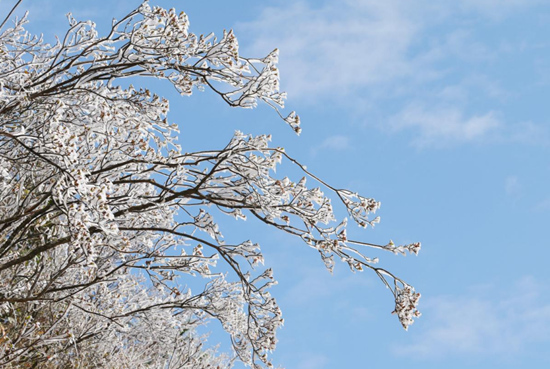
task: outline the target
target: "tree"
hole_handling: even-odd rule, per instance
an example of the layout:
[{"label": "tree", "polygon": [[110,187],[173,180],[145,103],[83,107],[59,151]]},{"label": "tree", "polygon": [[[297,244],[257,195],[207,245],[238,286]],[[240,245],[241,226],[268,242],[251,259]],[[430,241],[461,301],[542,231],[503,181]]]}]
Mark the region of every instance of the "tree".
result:
[{"label": "tree", "polygon": [[[138,84],[141,77],[154,77],[171,83],[181,95],[191,95],[194,89],[213,91],[232,107],[252,108],[258,100],[271,106],[296,133],[300,134],[300,121],[294,111],[284,118],[280,112],[286,95],[278,90],[277,49],[262,60],[239,56],[237,39],[230,30],[221,39],[189,33],[187,15],[149,5],[147,1],[119,21],[114,20],[109,34],[100,38],[92,22],[81,22],[68,15],[70,29],[52,46],[25,31],[26,15],[1,31],[0,43],[0,366],[54,368],[206,368],[229,367],[236,359],[252,367],[272,366],[267,355],[276,345],[275,332],[284,320],[268,288],[276,282],[270,269],[262,270],[263,259],[260,246],[249,241],[227,245],[212,214],[212,208],[238,219],[254,218],[299,239],[317,251],[330,271],[336,258],[346,262],[353,271],[371,270],[394,293],[396,314],[405,329],[419,313],[416,308],[420,295],[408,284],[376,264],[378,260],[365,256],[363,250],[372,247],[396,253],[419,253],[420,243],[401,246],[373,244],[346,238],[347,219],[336,220],[329,195],[347,209],[350,218],[362,228],[379,222],[371,217],[380,203],[350,191],[334,188],[313,174],[281,148],[269,146],[270,135],[252,136],[237,132],[224,148],[187,153],[176,143],[178,126],[167,121],[168,101],[145,88],[123,87],[122,78]],[[217,319],[232,340],[233,354],[219,353],[205,346],[197,328]],[[305,173],[298,181],[275,175],[274,168],[285,159]],[[202,278],[205,287],[198,292],[185,287],[187,278]],[[306,187],[306,180],[316,182],[318,187]]]}]

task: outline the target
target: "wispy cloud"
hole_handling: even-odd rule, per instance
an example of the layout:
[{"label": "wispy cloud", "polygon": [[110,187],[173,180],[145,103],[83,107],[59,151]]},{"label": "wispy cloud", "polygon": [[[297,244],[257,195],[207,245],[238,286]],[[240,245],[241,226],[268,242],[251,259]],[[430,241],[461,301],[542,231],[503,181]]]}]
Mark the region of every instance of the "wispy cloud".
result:
[{"label": "wispy cloud", "polygon": [[251,48],[255,52],[264,53],[277,44],[281,52],[281,66],[286,72],[282,75],[283,84],[291,97],[303,98],[309,96],[313,98],[320,96],[330,97],[366,85],[395,79],[413,72],[405,56],[419,30],[417,25],[406,16],[407,8],[412,8],[403,1],[384,2],[367,0],[359,1],[328,2],[319,7],[311,5],[304,1],[294,2],[291,6],[269,7],[264,10],[256,21],[238,25],[239,30],[254,32],[256,41]]},{"label": "wispy cloud", "polygon": [[351,141],[350,137],[343,135],[335,135],[326,138],[317,146],[312,148],[310,152],[312,156],[316,156],[320,151],[327,151],[325,150],[334,151],[342,151],[350,149]]},{"label": "wispy cloud", "polygon": [[454,107],[429,110],[419,105],[409,105],[399,114],[389,121],[391,126],[394,130],[401,130],[414,128],[418,130],[419,136],[415,139],[414,143],[419,146],[444,146],[458,142],[472,141],[484,138],[501,125],[496,112],[491,112],[481,115],[464,116],[462,111]]},{"label": "wispy cloud", "polygon": [[259,54],[269,52],[276,44],[281,51],[281,60],[283,84],[293,98],[317,97],[352,92],[358,87],[395,81],[404,78],[429,78],[443,72],[437,64],[440,60],[458,57],[471,60],[488,59],[496,57],[493,50],[484,45],[470,29],[459,24],[449,29],[433,29],[458,16],[473,14],[488,17],[498,14],[506,15],[537,4],[537,0],[491,0],[485,1],[463,0],[456,2],[434,2],[422,0],[413,3],[403,0],[384,1],[366,0],[314,3],[303,1],[295,1],[290,6],[286,3],[265,8],[256,20],[238,24],[237,28],[241,33],[248,32],[255,34],[252,45],[247,47],[247,51]]},{"label": "wispy cloud", "polygon": [[[282,85],[291,99],[314,103],[321,100],[358,110],[372,112],[380,105],[391,104],[393,110],[402,112],[391,122],[392,128],[399,130],[406,128],[413,129],[414,144],[422,146],[467,142],[489,139],[498,127],[503,134],[515,134],[504,127],[509,123],[500,107],[511,94],[486,72],[495,63],[499,63],[502,55],[510,52],[501,41],[480,37],[478,25],[488,21],[494,25],[542,2],[538,0],[494,0],[482,1],[466,0],[438,2],[423,0],[412,2],[404,0],[379,1],[375,0],[349,0],[337,2],[315,2],[302,0],[265,8],[255,20],[237,25],[239,33],[254,33],[254,38],[245,52],[260,55],[267,53],[275,46],[279,47]],[[410,102],[413,98],[419,104],[412,108]]]},{"label": "wispy cloud", "polygon": [[549,288],[532,277],[525,277],[504,291],[505,296],[494,296],[491,292],[495,286],[491,286],[465,296],[443,296],[426,300],[424,307],[423,326],[431,327],[419,336],[414,343],[402,346],[395,353],[399,355],[412,355],[417,358],[431,359],[446,358],[457,355],[501,356],[506,357],[525,353],[538,343],[543,343],[550,339],[550,301],[548,297]]},{"label": "wispy cloud", "polygon": [[350,144],[350,138],[346,136],[340,135],[334,135],[336,136],[331,136],[327,138],[323,141],[319,147],[321,149],[340,150],[344,150],[349,148]]}]

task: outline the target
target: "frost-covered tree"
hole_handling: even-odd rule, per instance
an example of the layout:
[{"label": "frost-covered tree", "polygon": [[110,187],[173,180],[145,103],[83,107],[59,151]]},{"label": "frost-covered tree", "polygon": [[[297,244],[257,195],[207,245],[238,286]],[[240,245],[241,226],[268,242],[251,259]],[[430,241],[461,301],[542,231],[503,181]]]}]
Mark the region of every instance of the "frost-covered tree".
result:
[{"label": "frost-covered tree", "polygon": [[[330,271],[336,259],[346,262],[353,271],[370,270],[394,293],[396,315],[406,329],[413,321],[419,296],[412,287],[363,254],[370,246],[395,253],[418,252],[420,245],[378,245],[347,238],[347,219],[335,220],[331,199],[346,209],[352,221],[364,228],[379,221],[370,217],[380,203],[350,191],[334,188],[313,174],[281,148],[270,146],[270,135],[250,136],[237,131],[225,147],[189,153],[177,145],[178,126],[167,121],[168,101],[145,88],[119,83],[123,78],[136,85],[145,77],[158,78],[172,84],[183,96],[202,89],[212,90],[232,107],[251,108],[259,101],[273,107],[279,116],[286,96],[278,90],[277,50],[260,60],[239,56],[237,39],[231,31],[218,38],[189,33],[186,14],[144,4],[120,20],[114,20],[108,35],[99,36],[92,22],[81,22],[68,15],[70,29],[53,46],[25,31],[26,17],[3,22],[0,37],[0,367],[67,368],[226,368],[236,360],[256,368],[272,366],[267,354],[276,347],[276,329],[283,323],[281,312],[268,287],[276,283],[270,269],[264,270],[260,246],[250,241],[234,244],[225,243],[211,210],[239,219],[251,217],[299,239],[317,251]],[[230,338],[234,351],[220,354],[204,345],[204,339],[196,330],[217,319]],[[295,181],[274,172],[282,159],[302,170],[304,177]],[[301,121],[293,111],[284,120],[298,134]],[[186,288],[190,277],[204,282],[201,290]]]}]

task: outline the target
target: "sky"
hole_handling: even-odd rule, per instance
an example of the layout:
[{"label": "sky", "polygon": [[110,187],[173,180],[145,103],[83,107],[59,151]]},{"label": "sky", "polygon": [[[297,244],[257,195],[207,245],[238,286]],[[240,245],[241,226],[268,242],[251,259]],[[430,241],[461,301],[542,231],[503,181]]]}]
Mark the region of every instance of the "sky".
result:
[{"label": "sky", "polygon": [[[349,229],[355,238],[386,244],[390,238],[397,243],[423,242],[418,257],[373,253],[387,267],[422,292],[419,308],[423,314],[405,333],[394,315],[392,297],[373,273],[352,274],[345,264],[337,264],[334,276],[327,272],[315,251],[272,230],[245,223],[226,233],[226,239],[245,237],[261,243],[267,261],[279,283],[272,291],[283,311],[285,324],[278,334],[279,344],[272,356],[277,365],[299,369],[376,368],[550,368],[550,243],[548,235],[550,216],[550,58],[550,2],[542,0],[385,0],[300,1],[279,0],[251,1],[162,1],[154,3],[187,12],[193,33],[222,33],[224,29],[234,29],[243,56],[262,57],[277,47],[280,51],[281,89],[288,92],[287,111],[295,110],[301,115],[303,132],[299,138],[271,110],[263,106],[253,110],[230,109],[213,94],[198,92],[187,98],[178,97],[166,84],[155,85],[156,92],[171,99],[170,120],[180,124],[184,149],[206,149],[223,146],[237,129],[251,134],[272,133],[274,146],[280,146],[329,183],[356,191],[381,201],[381,223],[373,229]],[[139,5],[140,1],[128,0],[107,2],[22,0],[21,8],[30,10],[29,29],[50,38],[66,29],[65,13],[71,11],[77,19],[93,19],[101,28]],[[1,15],[15,1],[0,1]]]}]

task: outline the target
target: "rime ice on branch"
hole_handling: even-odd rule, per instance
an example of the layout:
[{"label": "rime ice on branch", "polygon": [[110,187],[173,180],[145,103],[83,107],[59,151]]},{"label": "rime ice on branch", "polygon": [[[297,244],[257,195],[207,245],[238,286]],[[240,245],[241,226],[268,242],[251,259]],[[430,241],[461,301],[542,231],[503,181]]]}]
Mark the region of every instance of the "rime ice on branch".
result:
[{"label": "rime ice on branch", "polygon": [[[114,24],[108,35],[100,38],[92,22],[81,22],[68,15],[70,30],[52,46],[24,31],[25,17],[5,26],[0,35],[0,366],[17,367],[24,363],[45,368],[70,367],[203,368],[230,367],[236,359],[255,368],[271,366],[268,354],[276,345],[275,331],[283,323],[281,312],[268,288],[276,282],[270,269],[262,270],[263,258],[259,245],[246,240],[239,244],[226,244],[211,211],[212,207],[240,220],[252,215],[268,225],[301,239],[318,252],[330,271],[336,258],[346,262],[352,270],[372,269],[394,293],[396,314],[405,328],[412,322],[419,296],[414,289],[363,254],[369,246],[397,253],[418,252],[420,245],[379,245],[347,239],[347,220],[336,221],[330,198],[338,199],[358,226],[375,225],[379,218],[370,219],[380,203],[347,190],[335,189],[308,171],[281,148],[269,146],[271,136],[252,136],[237,132],[224,148],[187,153],[176,144],[178,126],[167,121],[168,101],[143,87],[117,87],[117,80],[132,77],[153,77],[166,80],[182,95],[190,95],[195,88],[212,90],[231,106],[250,108],[259,100],[271,105],[278,113],[286,96],[280,92],[276,50],[262,60],[240,57],[237,40],[231,30],[217,40],[213,35],[199,36],[189,32],[187,15],[144,4]],[[212,320],[218,320],[231,339],[233,354],[221,354],[206,346],[196,329]],[[302,169],[305,176],[297,181],[275,175],[275,167],[285,159]],[[300,118],[293,112],[283,119],[299,134]],[[204,288],[191,291],[185,284],[191,278],[203,278]],[[321,187],[306,187],[306,181],[312,181]]]}]

